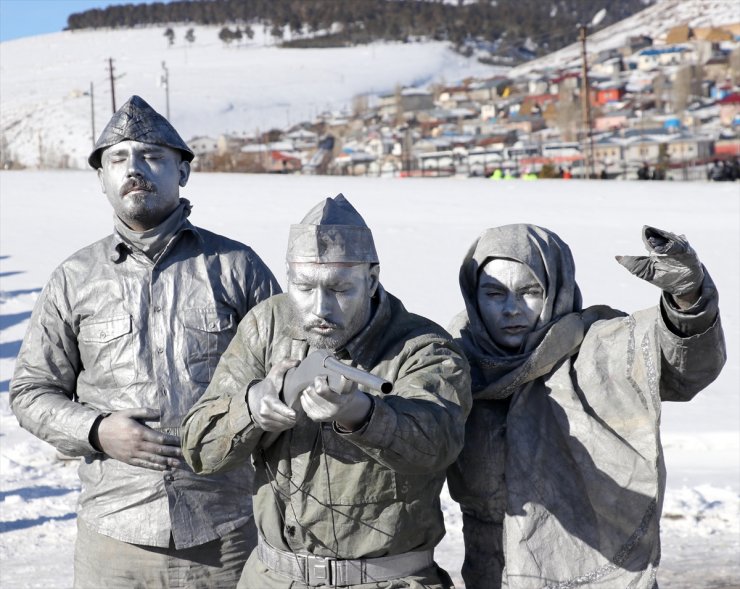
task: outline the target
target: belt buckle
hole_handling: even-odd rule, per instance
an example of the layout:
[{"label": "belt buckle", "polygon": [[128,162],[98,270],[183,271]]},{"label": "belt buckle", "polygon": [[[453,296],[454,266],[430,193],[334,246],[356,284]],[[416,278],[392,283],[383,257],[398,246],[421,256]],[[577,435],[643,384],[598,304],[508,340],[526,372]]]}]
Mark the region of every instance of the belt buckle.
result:
[{"label": "belt buckle", "polygon": [[307,581],[310,585],[315,586],[329,585],[332,583],[331,566],[333,559],[329,557],[323,557],[312,555],[306,557],[306,573]]}]

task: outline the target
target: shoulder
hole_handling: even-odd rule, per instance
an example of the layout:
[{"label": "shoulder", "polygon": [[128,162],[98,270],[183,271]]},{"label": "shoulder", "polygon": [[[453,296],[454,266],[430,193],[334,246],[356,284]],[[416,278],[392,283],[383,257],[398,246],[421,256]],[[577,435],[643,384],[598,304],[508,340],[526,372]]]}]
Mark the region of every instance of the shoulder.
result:
[{"label": "shoulder", "polygon": [[427,338],[447,342],[452,340],[450,334],[442,327],[433,321],[425,317],[409,312],[400,300],[390,293],[387,293],[390,307],[389,332],[397,336],[403,336],[407,338]]},{"label": "shoulder", "polygon": [[230,238],[193,225],[193,230],[198,234],[203,243],[204,248],[207,252],[211,252],[226,255],[240,256],[250,260],[259,260],[259,257],[250,246],[236,240]]},{"label": "shoulder", "polygon": [[57,281],[61,279],[69,280],[82,279],[95,268],[99,268],[101,264],[111,263],[111,259],[116,253],[115,248],[117,241],[114,235],[111,234],[77,251],[68,257],[60,264],[56,267],[51,276],[50,282]]}]

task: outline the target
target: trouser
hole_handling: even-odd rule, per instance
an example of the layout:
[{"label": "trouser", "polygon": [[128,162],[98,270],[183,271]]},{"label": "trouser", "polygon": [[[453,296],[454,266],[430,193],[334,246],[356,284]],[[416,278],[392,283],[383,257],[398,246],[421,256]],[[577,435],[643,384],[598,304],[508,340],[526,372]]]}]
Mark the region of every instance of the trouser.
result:
[{"label": "trouser", "polygon": [[501,523],[488,522],[480,520],[470,515],[463,513],[463,531],[465,547],[465,557],[462,569],[462,573],[466,589],[500,589],[502,585],[502,576],[504,568],[503,537],[503,527]]},{"label": "trouser", "polygon": [[246,561],[256,544],[256,531],[253,521],[213,541],[186,549],[175,549],[173,541],[168,548],[155,547],[126,543],[92,531],[78,517],[78,530],[75,548],[74,569],[74,589],[235,589]]}]

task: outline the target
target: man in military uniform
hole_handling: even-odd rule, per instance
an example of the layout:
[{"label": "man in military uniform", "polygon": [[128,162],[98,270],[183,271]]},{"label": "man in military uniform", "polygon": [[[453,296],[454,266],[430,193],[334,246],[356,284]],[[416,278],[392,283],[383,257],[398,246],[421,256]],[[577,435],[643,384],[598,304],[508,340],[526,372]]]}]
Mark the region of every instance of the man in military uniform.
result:
[{"label": "man in military uniform", "polygon": [[135,95],[111,119],[88,158],[114,211],[114,233],[74,254],[56,269],[36,306],[17,362],[10,393],[11,405],[22,426],[66,454],[84,457],[79,470],[82,486],[79,502],[74,584],[76,588],[233,588],[256,541],[250,497],[252,476],[246,462],[235,472],[204,477],[193,474],[182,461],[178,428],[184,415],[205,390],[220,356],[235,333],[237,324],[251,308],[280,289],[269,269],[249,247],[189,224],[190,203],[179,196],[179,188],[187,184],[193,154],[168,121]]},{"label": "man in military uniform", "polygon": [[[207,392],[191,410],[183,424],[183,452],[195,472],[210,474],[240,466],[252,457],[256,467],[254,501],[259,541],[246,566],[238,587],[252,589],[287,589],[294,586],[380,587],[398,579],[405,586],[442,588],[451,586],[448,575],[433,562],[433,550],[445,533],[439,498],[446,468],[460,452],[465,419],[471,405],[468,363],[443,329],[426,319],[410,313],[380,285],[378,259],[370,229],[349,202],[341,195],[317,204],[300,224],[291,226],[287,256],[288,292],[265,301],[247,314],[221,360]],[[301,393],[300,402],[290,408],[280,397],[287,371],[313,351],[330,348],[340,361],[393,382],[393,392],[383,395],[347,382],[331,390],[325,376],[318,376]]]}]

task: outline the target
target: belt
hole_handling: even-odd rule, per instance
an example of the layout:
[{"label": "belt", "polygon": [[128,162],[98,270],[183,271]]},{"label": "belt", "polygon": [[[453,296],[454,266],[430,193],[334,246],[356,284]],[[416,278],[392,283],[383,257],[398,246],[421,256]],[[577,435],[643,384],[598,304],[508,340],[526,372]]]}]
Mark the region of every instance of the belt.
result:
[{"label": "belt", "polygon": [[348,560],[290,552],[271,547],[260,534],[258,539],[257,556],[262,563],[272,571],[313,587],[336,585],[343,586],[397,579],[412,575],[433,564],[433,550],[406,553],[385,557]]}]

